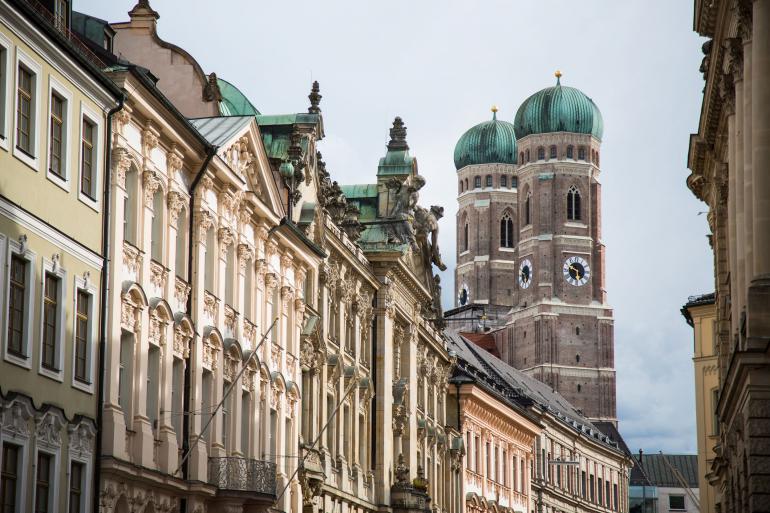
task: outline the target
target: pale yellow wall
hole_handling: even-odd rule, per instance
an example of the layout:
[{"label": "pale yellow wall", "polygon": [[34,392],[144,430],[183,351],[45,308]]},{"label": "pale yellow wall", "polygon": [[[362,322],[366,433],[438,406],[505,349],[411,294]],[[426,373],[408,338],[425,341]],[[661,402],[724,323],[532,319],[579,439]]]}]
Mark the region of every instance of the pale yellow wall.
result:
[{"label": "pale yellow wall", "polygon": [[716,307],[712,304],[688,308],[694,324],[694,357],[696,412],[699,481],[701,513],[715,513],[715,491],[708,483],[704,476],[709,472],[714,456],[713,446],[718,442],[718,434],[714,429],[713,413],[715,408],[713,390],[717,389],[719,380],[718,374],[717,357],[715,352]]},{"label": "pale yellow wall", "polygon": [[[10,73],[7,113],[7,150],[0,148],[0,195],[4,196],[50,225],[69,235],[94,251],[101,252],[101,209],[104,174],[104,130],[106,126],[106,109],[100,106],[65,74],[48,63],[51,59],[38,54],[12,30],[6,21],[0,18],[0,34],[11,41],[12,47],[8,53]],[[20,50],[42,68],[37,80],[38,99],[36,118],[37,143],[36,147],[37,165],[34,169],[14,155],[12,149],[16,143],[15,139],[16,57]],[[50,99],[49,86],[53,77],[72,97],[69,103],[68,141],[69,190],[65,190],[48,177],[49,103]],[[97,175],[99,179],[96,195],[98,205],[96,210],[79,199],[79,181],[81,105],[99,116],[101,146],[97,158]]]}]

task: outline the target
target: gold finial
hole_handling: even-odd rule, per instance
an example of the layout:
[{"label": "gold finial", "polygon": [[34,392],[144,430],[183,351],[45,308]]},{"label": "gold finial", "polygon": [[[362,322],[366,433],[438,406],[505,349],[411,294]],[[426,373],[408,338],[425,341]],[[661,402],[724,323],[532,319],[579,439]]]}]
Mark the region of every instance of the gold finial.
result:
[{"label": "gold finial", "polygon": [[557,79],[557,85],[560,85],[560,79],[562,75],[562,73],[558,68],[554,74],[554,75]]},{"label": "gold finial", "polygon": [[496,120],[496,113],[498,112],[498,108],[497,105],[493,105],[491,108],[491,110],[493,114],[493,119]]}]

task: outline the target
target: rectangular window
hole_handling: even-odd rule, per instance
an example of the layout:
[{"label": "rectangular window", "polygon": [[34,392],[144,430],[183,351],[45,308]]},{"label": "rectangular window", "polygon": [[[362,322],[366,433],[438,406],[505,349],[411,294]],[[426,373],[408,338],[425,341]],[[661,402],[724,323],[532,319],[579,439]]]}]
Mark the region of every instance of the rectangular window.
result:
[{"label": "rectangular window", "polygon": [[8,62],[10,42],[4,37],[0,37],[0,141],[4,148],[7,135],[6,131],[7,127],[6,123],[7,101],[7,91],[9,75]]},{"label": "rectangular window", "polygon": [[4,443],[2,447],[2,471],[0,477],[0,504],[3,513],[13,513],[17,511],[19,489],[19,464],[20,448],[14,444]]},{"label": "rectangular window", "polygon": [[96,133],[95,124],[85,117],[82,121],[81,161],[81,192],[93,201],[95,198],[95,174],[96,162],[95,139]]},{"label": "rectangular window", "polygon": [[682,495],[669,495],[669,510],[678,511],[685,511],[685,497]]},{"label": "rectangular window", "polygon": [[586,473],[585,471],[581,471],[581,496],[584,500],[586,497]]},{"label": "rectangular window", "polygon": [[37,464],[35,495],[35,513],[46,513],[50,510],[51,496],[51,479],[53,462],[53,458],[51,455],[41,452],[38,453]]},{"label": "rectangular window", "polygon": [[719,418],[717,409],[719,398],[719,390],[715,388],[712,391],[712,435],[718,436],[720,432],[719,423]]},{"label": "rectangular window", "polygon": [[270,449],[269,461],[276,462],[277,460],[276,454],[277,446],[276,447],[277,439],[278,419],[276,410],[272,409],[270,411],[270,416],[269,451]]},{"label": "rectangular window", "polygon": [[84,499],[84,485],[85,467],[84,463],[72,461],[70,469],[69,502],[69,506],[68,513],[80,513],[83,511]]},{"label": "rectangular window", "polygon": [[250,426],[250,421],[252,417],[251,410],[251,394],[243,389],[241,399],[241,446],[240,448],[242,453],[245,457],[249,457],[251,453],[249,445],[250,438],[250,434],[249,430]]},{"label": "rectangular window", "polygon": [[619,503],[618,490],[618,486],[617,484],[613,484],[613,509],[617,511]]},{"label": "rectangular window", "polygon": [[75,379],[84,382],[88,382],[88,364],[89,317],[90,295],[84,291],[78,289],[77,294],[76,315],[75,338]]},{"label": "rectangular window", "polygon": [[64,173],[64,138],[65,100],[56,93],[52,93],[51,98],[50,131],[49,154],[49,168],[52,173],[61,178],[65,178]]},{"label": "rectangular window", "polygon": [[67,0],[54,0],[54,24],[57,30],[64,32],[68,29],[68,4]]},{"label": "rectangular window", "polygon": [[603,480],[600,478],[598,478],[597,483],[597,488],[598,504],[603,504]]},{"label": "rectangular window", "polygon": [[42,365],[46,368],[58,371],[56,366],[58,315],[58,301],[59,279],[49,272],[45,276],[44,288],[43,329]]},{"label": "rectangular window", "polygon": [[182,434],[183,408],[184,364],[184,360],[174,357],[172,367],[172,392],[171,403],[172,407],[171,416],[171,422],[177,437],[177,441],[180,447],[182,446],[183,438]]},{"label": "rectangular window", "polygon": [[18,70],[17,103],[17,121],[16,142],[17,148],[29,156],[33,156],[33,120],[32,116],[33,100],[32,92],[34,77],[33,73],[23,65],[19,65]]},{"label": "rectangular window", "polygon": [[28,262],[19,256],[14,254],[11,261],[10,276],[9,306],[8,313],[8,351],[13,354],[22,357],[27,357],[24,353],[24,326],[25,304],[27,281],[27,268]]}]

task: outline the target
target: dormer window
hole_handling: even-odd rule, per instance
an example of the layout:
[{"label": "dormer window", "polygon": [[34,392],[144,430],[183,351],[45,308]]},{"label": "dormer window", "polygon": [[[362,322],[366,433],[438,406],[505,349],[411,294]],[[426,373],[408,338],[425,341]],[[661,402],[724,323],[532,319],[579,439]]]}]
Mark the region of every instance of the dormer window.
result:
[{"label": "dormer window", "polygon": [[54,25],[56,29],[65,32],[68,28],[68,0],[54,0]]}]

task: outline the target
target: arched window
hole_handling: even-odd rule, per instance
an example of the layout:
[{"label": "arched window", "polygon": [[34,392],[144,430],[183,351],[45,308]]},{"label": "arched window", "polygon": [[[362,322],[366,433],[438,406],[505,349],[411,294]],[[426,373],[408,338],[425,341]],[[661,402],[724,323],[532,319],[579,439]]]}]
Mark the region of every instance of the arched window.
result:
[{"label": "arched window", "polygon": [[575,186],[571,186],[569,190],[567,196],[567,220],[581,220],[581,197],[579,192]]},{"label": "arched window", "polygon": [[138,173],[135,167],[132,167],[127,174],[126,179],[126,195],[124,199],[124,240],[132,245],[137,246],[136,240],[136,236],[138,224],[138,206],[137,204],[139,193]]},{"label": "arched window", "polygon": [[539,147],[537,151],[538,152],[537,155],[538,160],[544,160],[545,158],[545,150],[543,147]]},{"label": "arched window", "polygon": [[527,193],[524,209],[525,209],[524,215],[525,221],[525,225],[530,225],[531,223],[531,193]]},{"label": "arched window", "polygon": [[462,179],[459,183],[459,192],[462,193],[463,191],[463,183]]},{"label": "arched window", "polygon": [[586,158],[586,151],[584,147],[579,147],[578,150],[578,160],[580,160],[584,161]]},{"label": "arched window", "polygon": [[501,176],[500,177],[500,187],[506,187],[508,186],[507,181],[507,176],[503,175]]},{"label": "arched window", "polygon": [[187,240],[189,228],[189,220],[186,208],[182,208],[179,212],[177,221],[176,240],[175,269],[176,275],[184,280],[187,280],[188,247]]},{"label": "arched window", "polygon": [[512,248],[514,244],[513,243],[513,223],[512,219],[507,212],[500,221],[500,247],[505,248]]},{"label": "arched window", "polygon": [[486,178],[486,187],[492,187],[493,185],[493,178],[491,175],[487,175]]},{"label": "arched window", "polygon": [[469,183],[467,178],[466,177],[464,184],[465,191],[466,189],[467,191],[469,187]]},{"label": "arched window", "polygon": [[480,176],[476,176],[475,178],[474,176],[474,188],[480,188],[481,186],[481,178]]},{"label": "arched window", "polygon": [[512,178],[511,176],[511,187],[516,188],[517,188],[518,182],[517,177],[513,176]]},{"label": "arched window", "polygon": [[152,223],[151,240],[151,259],[164,265],[164,221],[163,223],[164,214],[165,196],[160,186],[156,191],[153,197]]},{"label": "arched window", "polygon": [[552,159],[556,159],[557,157],[557,148],[555,145],[551,145],[553,146],[550,146],[549,154],[549,158]]},{"label": "arched window", "polygon": [[569,159],[573,159],[574,157],[574,148],[572,145],[568,145],[567,148],[566,153],[566,157]]},{"label": "arched window", "polygon": [[596,165],[599,166],[600,162],[600,158],[599,151],[596,151]]},{"label": "arched window", "polygon": [[522,152],[520,152],[519,157],[519,163],[522,164],[524,163],[524,153]]},{"label": "arched window", "polygon": [[468,251],[469,247],[469,227],[467,221],[466,221],[463,228],[463,251]]},{"label": "arched window", "polygon": [[530,162],[530,151],[528,148],[526,151],[526,162]]}]

